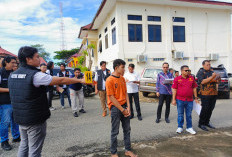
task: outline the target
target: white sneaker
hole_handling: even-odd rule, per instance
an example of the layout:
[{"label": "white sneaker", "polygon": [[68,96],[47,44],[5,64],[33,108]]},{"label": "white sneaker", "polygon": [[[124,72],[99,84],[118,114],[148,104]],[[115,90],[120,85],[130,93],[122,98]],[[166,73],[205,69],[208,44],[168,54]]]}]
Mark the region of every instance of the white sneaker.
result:
[{"label": "white sneaker", "polygon": [[186,131],[193,135],[197,134],[195,133],[197,132],[192,129],[194,128],[189,128],[187,129],[186,130]]},{"label": "white sneaker", "polygon": [[64,105],[63,107],[62,105],[62,109],[65,109]]},{"label": "white sneaker", "polygon": [[176,133],[181,134],[183,132],[183,128],[179,128],[178,126],[178,130],[177,128]]},{"label": "white sneaker", "polygon": [[53,111],[57,109],[56,108],[52,107],[48,108],[51,110],[49,111]]}]

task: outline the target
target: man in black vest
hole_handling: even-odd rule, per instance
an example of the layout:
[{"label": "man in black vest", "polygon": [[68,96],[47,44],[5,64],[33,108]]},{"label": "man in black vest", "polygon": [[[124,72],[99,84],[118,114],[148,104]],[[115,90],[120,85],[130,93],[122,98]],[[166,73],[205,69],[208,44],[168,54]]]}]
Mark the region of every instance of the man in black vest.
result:
[{"label": "man in black vest", "polygon": [[[64,95],[66,94],[68,98],[69,104],[70,108],[71,107],[71,103],[70,94],[69,86],[65,85],[60,85],[61,88],[63,88],[62,92],[60,92],[60,100],[62,108],[63,110],[64,108]],[[57,72],[57,76],[60,77],[68,77],[72,75],[69,71],[64,68],[66,67],[65,63],[61,63],[60,66],[60,70],[58,74]],[[59,93],[59,90],[58,91]]]},{"label": "man in black vest", "polygon": [[100,98],[103,112],[102,116],[105,117],[107,115],[106,102],[106,93],[105,82],[106,80],[111,74],[110,70],[106,68],[106,63],[105,61],[101,61],[100,64],[101,70],[97,70],[97,71],[95,75],[95,80],[97,83],[95,86],[95,93],[97,94],[99,93]]},{"label": "man in black vest", "polygon": [[8,133],[9,127],[11,124],[11,131],[13,139],[13,142],[18,142],[20,141],[19,126],[14,122],[13,117],[13,112],[10,97],[8,85],[8,78],[13,71],[13,67],[15,66],[16,62],[16,58],[14,57],[7,56],[2,62],[2,68],[0,71],[0,108],[1,118],[0,116],[1,122],[0,129],[1,141],[1,145],[2,149],[7,150],[7,151],[12,149],[12,148],[8,142],[9,138],[8,137]]},{"label": "man in black vest", "polygon": [[50,112],[46,92],[46,86],[51,85],[70,84],[79,83],[84,83],[84,80],[77,79],[64,77],[53,77],[50,75],[41,72],[35,67],[39,67],[40,61],[38,51],[36,48],[26,46],[19,49],[18,57],[20,62],[21,67],[10,75],[8,83],[11,101],[13,108],[13,113],[15,122],[20,125],[19,126],[21,136],[21,140],[18,152],[18,157],[23,157],[27,156],[32,157],[40,157],[41,155],[42,148],[46,134],[46,121],[50,116]]}]

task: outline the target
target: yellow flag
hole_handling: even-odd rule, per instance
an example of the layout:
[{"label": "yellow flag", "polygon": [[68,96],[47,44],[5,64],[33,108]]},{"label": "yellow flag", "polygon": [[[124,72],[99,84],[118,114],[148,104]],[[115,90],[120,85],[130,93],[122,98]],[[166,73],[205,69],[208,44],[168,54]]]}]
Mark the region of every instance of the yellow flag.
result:
[{"label": "yellow flag", "polygon": [[92,71],[85,71],[85,81],[86,83],[90,83],[91,84],[93,80],[92,79]]}]

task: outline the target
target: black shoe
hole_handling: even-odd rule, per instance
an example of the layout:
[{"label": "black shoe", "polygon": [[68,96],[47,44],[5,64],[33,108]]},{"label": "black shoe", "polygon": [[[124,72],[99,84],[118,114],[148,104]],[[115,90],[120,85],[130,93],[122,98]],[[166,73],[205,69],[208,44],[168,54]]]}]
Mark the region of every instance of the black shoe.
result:
[{"label": "black shoe", "polygon": [[212,129],[216,129],[213,125],[209,123],[210,124],[206,125],[208,127]]},{"label": "black shoe", "polygon": [[205,131],[209,131],[206,127],[205,125],[198,125],[199,128]]},{"label": "black shoe", "polygon": [[133,119],[134,117],[135,116],[130,116],[130,119]]},{"label": "black shoe", "polygon": [[83,109],[79,110],[80,113],[85,113],[87,112]]},{"label": "black shoe", "polygon": [[78,116],[77,112],[74,112],[73,116],[75,117],[79,117]]},{"label": "black shoe", "polygon": [[156,119],[156,123],[159,123],[160,121],[160,119]]},{"label": "black shoe", "polygon": [[142,121],[142,116],[139,116],[138,119],[140,121]]},{"label": "black shoe", "polygon": [[1,145],[2,149],[6,151],[8,151],[12,149],[11,145],[8,143],[8,140],[1,143]]},{"label": "black shoe", "polygon": [[12,142],[20,142],[21,140],[21,138],[19,136],[17,139],[13,139]]},{"label": "black shoe", "polygon": [[167,118],[165,119],[166,123],[170,123],[170,120]]}]

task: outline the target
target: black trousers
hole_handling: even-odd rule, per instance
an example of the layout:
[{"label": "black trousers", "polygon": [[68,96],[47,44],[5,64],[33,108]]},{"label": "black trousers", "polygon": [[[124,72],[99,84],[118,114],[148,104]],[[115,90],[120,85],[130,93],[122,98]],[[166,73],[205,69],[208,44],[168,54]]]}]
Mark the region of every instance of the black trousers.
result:
[{"label": "black trousers", "polygon": [[164,100],[166,103],[165,118],[165,119],[169,118],[170,110],[170,105],[172,97],[172,95],[160,94],[159,101],[159,103],[157,111],[157,119],[161,119],[162,108],[163,106]]},{"label": "black trousers", "polygon": [[216,95],[214,96],[201,96],[202,108],[199,118],[199,125],[208,125],[210,121],[210,119],[212,115],[212,113],[215,107],[217,97]]},{"label": "black trousers", "polygon": [[48,102],[49,108],[52,107],[53,91],[53,87],[48,87],[47,98],[48,96]]},{"label": "black trousers", "polygon": [[133,104],[133,100],[132,100],[134,97],[134,101],[137,113],[137,117],[140,117],[141,116],[141,112],[139,98],[139,93],[138,92],[136,93],[128,93],[129,100],[130,104],[131,112],[131,116],[134,117]]}]

